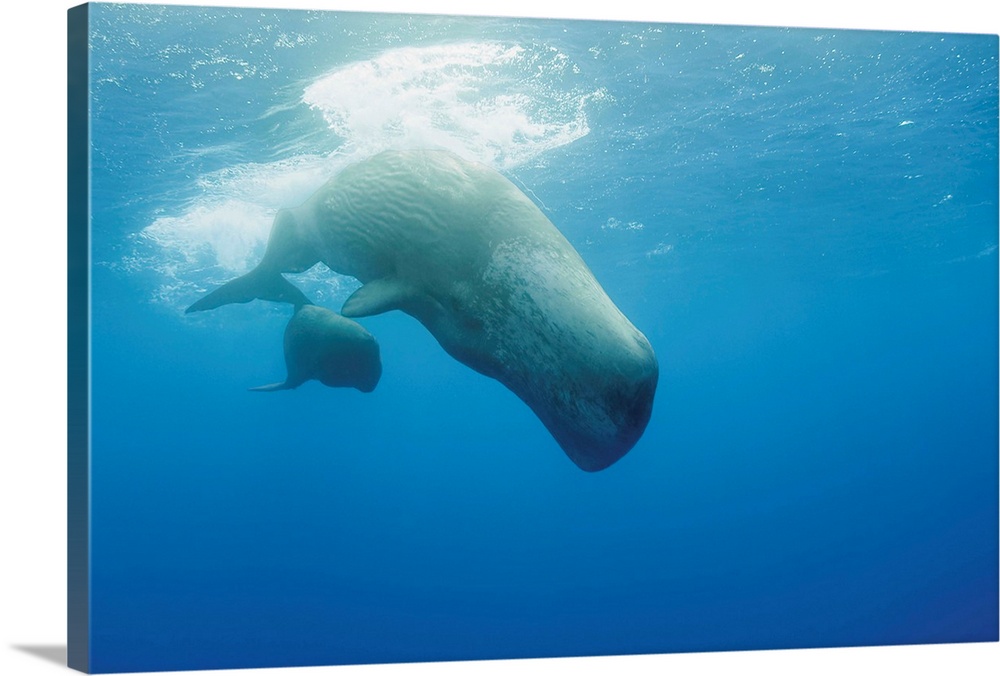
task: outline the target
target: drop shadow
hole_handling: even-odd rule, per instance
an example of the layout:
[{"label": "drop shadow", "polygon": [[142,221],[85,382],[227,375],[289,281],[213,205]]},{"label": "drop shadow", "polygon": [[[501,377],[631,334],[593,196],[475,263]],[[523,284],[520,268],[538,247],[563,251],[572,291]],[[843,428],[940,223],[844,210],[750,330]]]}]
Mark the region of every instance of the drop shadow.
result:
[{"label": "drop shadow", "polygon": [[61,666],[67,666],[67,654],[68,650],[66,645],[13,645],[12,647],[15,649]]}]

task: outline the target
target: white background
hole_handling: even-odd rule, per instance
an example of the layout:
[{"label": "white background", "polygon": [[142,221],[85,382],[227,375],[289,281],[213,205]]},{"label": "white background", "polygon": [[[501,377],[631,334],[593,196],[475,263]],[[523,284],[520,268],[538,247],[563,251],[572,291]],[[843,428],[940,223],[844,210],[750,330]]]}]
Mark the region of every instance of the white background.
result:
[{"label": "white background", "polygon": [[[60,673],[65,646],[66,316],[65,271],[65,58],[66,10],[74,3],[55,0],[22,0],[5,5],[2,49],[0,178],[3,220],[0,229],[0,461],[0,674],[18,676]],[[554,0],[487,0],[483,3],[437,0],[243,0],[207,0],[199,4],[302,8],[627,20],[998,33],[998,12],[989,0],[939,0],[932,5],[872,0],[838,0],[822,7],[805,0],[695,0],[678,7],[641,0],[588,0],[560,3]],[[694,674],[918,674],[994,675],[1000,667],[1000,643],[985,644],[517,661],[264,670],[258,673],[281,676],[306,675],[372,676],[544,674],[669,673],[679,676]],[[249,674],[257,671],[223,671],[216,674]]]}]

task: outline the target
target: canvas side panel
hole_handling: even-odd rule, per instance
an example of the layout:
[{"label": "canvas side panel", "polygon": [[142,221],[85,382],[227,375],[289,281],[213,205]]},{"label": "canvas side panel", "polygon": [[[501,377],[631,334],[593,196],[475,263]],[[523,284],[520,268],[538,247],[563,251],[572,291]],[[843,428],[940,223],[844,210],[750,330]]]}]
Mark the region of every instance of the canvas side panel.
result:
[{"label": "canvas side panel", "polygon": [[90,499],[89,452],[90,424],[89,374],[90,298],[89,294],[90,236],[89,200],[90,190],[89,161],[89,105],[88,5],[82,5],[68,10],[68,337],[68,400],[67,405],[68,421],[68,632],[68,667],[89,673],[90,659],[90,550]]}]

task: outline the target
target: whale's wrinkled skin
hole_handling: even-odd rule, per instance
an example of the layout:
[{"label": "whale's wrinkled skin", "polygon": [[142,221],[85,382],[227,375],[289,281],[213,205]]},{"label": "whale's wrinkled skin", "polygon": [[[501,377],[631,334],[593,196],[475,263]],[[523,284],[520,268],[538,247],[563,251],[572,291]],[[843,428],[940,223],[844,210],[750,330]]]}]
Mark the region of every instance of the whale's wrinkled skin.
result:
[{"label": "whale's wrinkled skin", "polygon": [[295,388],[309,380],[316,380],[330,387],[352,387],[366,393],[374,390],[382,373],[379,345],[373,336],[357,322],[315,305],[304,305],[297,308],[284,333],[284,351],[288,377],[284,382],[253,388],[252,391],[272,391]]},{"label": "whale's wrinkled skin", "polygon": [[658,376],[658,362],[648,341],[615,306],[576,251],[533,202],[500,173],[445,151],[388,151],[346,168],[297,208],[278,211],[264,256],[257,268],[204,297],[189,308],[189,313],[256,298],[301,304],[309,302],[281,273],[303,272],[320,261],[338,273],[355,277],[364,285],[348,298],[341,311],[345,317],[363,317],[398,309],[418,319],[452,357],[483,374],[498,380],[529,405],[574,463],[588,472],[604,469],[627,453],[642,435],[650,417]]}]

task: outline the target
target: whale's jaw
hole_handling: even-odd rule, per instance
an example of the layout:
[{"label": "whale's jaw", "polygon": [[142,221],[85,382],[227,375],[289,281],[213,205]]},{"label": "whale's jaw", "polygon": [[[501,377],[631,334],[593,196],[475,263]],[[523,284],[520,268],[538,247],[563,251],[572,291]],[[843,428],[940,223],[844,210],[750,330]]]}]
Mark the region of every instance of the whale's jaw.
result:
[{"label": "whale's jaw", "polygon": [[582,377],[560,379],[548,377],[537,379],[529,377],[508,386],[529,405],[572,462],[585,471],[596,472],[613,465],[630,451],[642,436],[650,420],[659,372],[655,356],[642,335],[637,335],[647,347],[623,356],[629,361],[624,367],[603,374],[592,370]]},{"label": "whale's jaw", "polygon": [[613,434],[584,435],[577,432],[580,426],[575,423],[568,432],[553,426],[547,427],[571,460],[584,471],[593,472],[605,469],[618,461],[634,447],[643,434],[651,417],[654,396],[658,378],[658,368],[654,359],[651,367],[640,380],[628,383],[620,383],[608,387],[601,398],[601,407],[613,422]]}]

